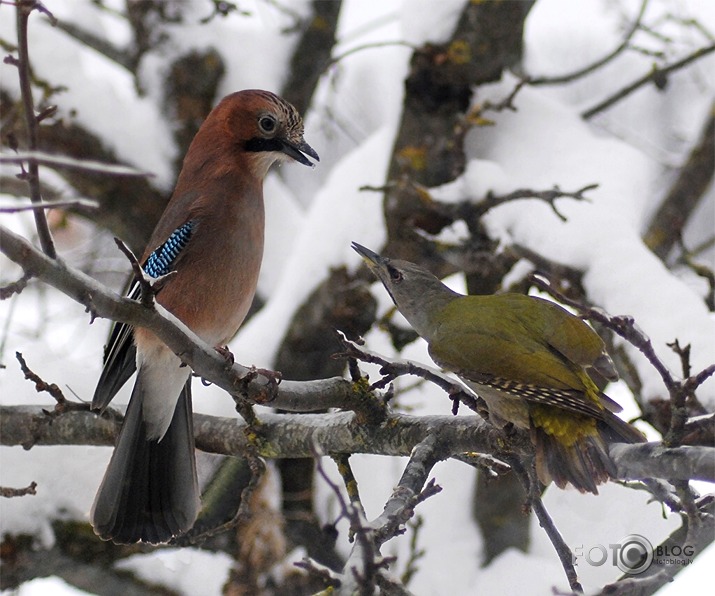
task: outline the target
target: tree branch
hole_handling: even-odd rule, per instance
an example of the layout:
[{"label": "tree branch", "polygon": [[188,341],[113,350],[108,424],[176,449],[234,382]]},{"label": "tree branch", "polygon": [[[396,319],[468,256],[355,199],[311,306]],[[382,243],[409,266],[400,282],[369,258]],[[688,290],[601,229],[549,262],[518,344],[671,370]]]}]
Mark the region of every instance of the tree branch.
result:
[{"label": "tree branch", "polygon": [[[658,373],[669,393],[673,410],[680,408],[684,412],[686,398],[695,403],[694,391],[711,376],[715,375],[715,364],[709,366],[701,371],[682,380],[677,380],[662,360],[657,356],[650,339],[636,324],[632,317],[626,316],[612,316],[597,308],[585,307],[577,301],[571,299],[555,289],[551,284],[537,276],[533,275],[529,278],[533,284],[553,296],[562,303],[572,307],[581,312],[584,317],[603,325],[617,334],[642,353]],[[677,436],[667,437],[666,441],[671,447],[680,441],[684,432],[687,415],[678,414],[682,419],[676,430]],[[671,421],[671,433],[673,430],[673,421]]]},{"label": "tree branch", "polygon": [[26,273],[47,283],[86,307],[92,318],[101,317],[151,329],[187,364],[198,374],[232,394],[243,395],[254,403],[267,404],[289,411],[312,411],[333,407],[359,410],[365,391],[342,378],[336,378],[305,382],[284,381],[275,389],[271,380],[240,364],[231,364],[212,347],[204,342],[182,323],[159,305],[149,308],[115,293],[80,271],[69,267],[60,260],[53,260],[45,256],[24,239],[0,225],[0,251],[22,267]]},{"label": "tree branch", "polygon": [[609,449],[609,454],[618,467],[618,476],[623,479],[663,478],[687,480],[688,479],[715,482],[715,451],[712,447],[694,446],[684,446],[667,448],[661,443],[652,443],[628,445],[619,443],[612,444]]},{"label": "tree branch", "polygon": [[60,169],[64,168],[112,176],[153,177],[154,174],[128,166],[117,164],[110,164],[91,160],[77,159],[67,156],[57,155],[33,150],[11,154],[0,154],[0,163],[11,163],[22,164],[26,162],[31,165],[43,165]]},{"label": "tree branch", "polygon": [[632,38],[641,26],[641,22],[647,7],[649,0],[642,0],[639,11],[621,43],[613,50],[600,59],[582,68],[567,74],[555,76],[547,76],[527,78],[526,81],[530,86],[553,85],[568,83],[591,73],[605,65],[627,49]]},{"label": "tree branch", "polygon": [[682,59],[664,67],[654,67],[651,71],[586,111],[582,112],[581,117],[587,120],[591,118],[598,113],[609,108],[649,82],[652,82],[660,87],[665,86],[669,74],[684,67],[697,60],[715,51],[715,43],[700,48]]},{"label": "tree branch", "polygon": [[[312,457],[317,444],[325,454],[360,453],[393,456],[410,456],[415,446],[431,435],[439,438],[437,460],[453,457],[462,461],[464,454],[473,452],[502,454],[504,450],[504,435],[477,416],[415,416],[390,412],[383,423],[370,425],[359,422],[354,412],[332,412],[319,414],[257,414],[257,424],[251,429],[242,419],[193,414],[197,448],[207,452],[225,455],[240,455],[256,448],[258,455],[279,459],[285,458]],[[38,406],[0,406],[0,445],[25,447],[59,445],[80,445],[113,446],[120,426],[120,418],[113,413],[105,417],[89,411],[68,410],[60,415],[50,415],[45,408]],[[644,445],[614,445],[611,449],[621,479],[644,478],[688,479],[692,473],[712,482],[714,449],[707,447],[664,448],[659,442]],[[531,452],[528,437],[523,440],[516,439],[508,446],[512,454],[523,455]],[[411,485],[415,494],[420,491],[418,474]],[[649,455],[643,462],[639,460],[644,454]],[[310,382],[298,383],[309,386]]]},{"label": "tree branch", "polygon": [[644,236],[644,243],[665,262],[671,250],[682,237],[682,233],[690,217],[712,181],[715,173],[715,102],[711,107],[708,117],[700,137],[685,163],[680,169],[677,177],[653,217]]},{"label": "tree branch", "polygon": [[378,547],[388,540],[404,532],[404,526],[414,514],[414,508],[421,502],[442,490],[434,481],[427,482],[427,478],[435,464],[443,458],[444,446],[439,435],[431,434],[415,446],[399,482],[385,506],[382,514],[376,519],[371,524],[375,531],[375,542]]},{"label": "tree branch", "polygon": [[[30,151],[35,151],[38,147],[38,119],[35,112],[30,76],[30,68],[28,38],[28,23],[31,13],[36,9],[49,15],[53,19],[52,15],[37,0],[20,0],[16,5],[16,22],[18,42],[18,60],[9,62],[14,63],[18,70],[21,94],[24,108],[27,131],[27,143]],[[51,258],[55,258],[57,254],[44,210],[39,209],[33,211],[38,235],[43,251]],[[28,184],[30,197],[33,203],[38,204],[42,203],[38,164],[31,161],[24,176]]]},{"label": "tree branch", "polygon": [[58,208],[82,208],[93,209],[98,207],[98,203],[89,200],[79,199],[73,200],[46,201],[40,204],[20,205],[8,207],[0,207],[0,213],[15,213],[37,209],[44,210]]},{"label": "tree branch", "polygon": [[372,384],[370,389],[382,389],[399,376],[408,375],[418,376],[435,384],[444,390],[453,402],[453,414],[457,415],[457,407],[460,402],[475,412],[486,411],[486,406],[481,399],[477,397],[452,378],[435,369],[407,360],[389,360],[374,352],[361,347],[351,341],[343,334],[339,332],[340,339],[345,351],[334,356],[338,357],[353,358],[365,362],[380,365],[379,372],[384,378]]},{"label": "tree branch", "polygon": [[0,497],[7,498],[12,498],[30,495],[36,495],[37,483],[33,481],[27,487],[19,488],[4,487],[0,487]]}]

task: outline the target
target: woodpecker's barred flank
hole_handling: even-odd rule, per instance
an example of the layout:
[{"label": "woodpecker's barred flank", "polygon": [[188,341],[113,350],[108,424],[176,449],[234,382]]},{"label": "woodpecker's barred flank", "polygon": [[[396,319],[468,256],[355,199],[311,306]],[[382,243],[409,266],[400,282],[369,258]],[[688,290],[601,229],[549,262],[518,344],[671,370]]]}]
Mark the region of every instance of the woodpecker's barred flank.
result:
[{"label": "woodpecker's barred flank", "polygon": [[590,416],[601,417],[603,409],[590,402],[583,400],[583,391],[541,387],[503,378],[477,374],[467,371],[457,371],[458,375],[480,384],[494,388],[516,397],[522,398],[529,402],[544,405],[562,408]]}]

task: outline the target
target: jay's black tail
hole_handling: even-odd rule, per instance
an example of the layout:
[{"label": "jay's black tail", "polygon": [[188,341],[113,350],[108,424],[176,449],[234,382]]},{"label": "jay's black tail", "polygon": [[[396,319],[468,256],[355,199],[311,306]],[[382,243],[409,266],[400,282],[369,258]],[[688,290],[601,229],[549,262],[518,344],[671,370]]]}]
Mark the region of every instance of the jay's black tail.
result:
[{"label": "jay's black tail", "polygon": [[101,538],[121,545],[141,541],[155,544],[165,542],[191,528],[198,514],[200,502],[195,459],[190,380],[186,383],[178,400],[170,426],[161,440],[147,440],[145,423],[142,418],[143,391],[140,373],[135,386],[115,449],[94,503],[90,516],[95,533]]}]

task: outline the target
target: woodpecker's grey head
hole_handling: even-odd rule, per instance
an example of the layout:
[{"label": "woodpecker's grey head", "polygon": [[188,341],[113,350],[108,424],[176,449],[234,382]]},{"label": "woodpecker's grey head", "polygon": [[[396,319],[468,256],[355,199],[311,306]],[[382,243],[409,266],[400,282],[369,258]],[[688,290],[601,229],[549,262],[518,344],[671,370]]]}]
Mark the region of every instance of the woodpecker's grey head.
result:
[{"label": "woodpecker's grey head", "polygon": [[438,307],[449,302],[460,295],[449,288],[429,271],[411,262],[386,258],[353,241],[352,248],[361,255],[370,269],[382,283],[390,295],[397,308],[408,321],[418,334],[426,339],[431,335],[430,316],[437,311]]}]

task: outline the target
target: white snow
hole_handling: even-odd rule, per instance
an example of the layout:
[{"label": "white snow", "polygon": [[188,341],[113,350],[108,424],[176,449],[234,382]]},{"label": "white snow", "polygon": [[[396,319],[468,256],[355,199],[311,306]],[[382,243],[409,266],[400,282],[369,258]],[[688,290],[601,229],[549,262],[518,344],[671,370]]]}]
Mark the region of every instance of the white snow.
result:
[{"label": "white snow", "polygon": [[[680,375],[679,361],[665,343],[691,344],[694,371],[714,362],[715,318],[704,306],[705,283],[683,268],[668,269],[644,247],[640,236],[697,137],[715,91],[715,59],[712,55],[673,75],[664,92],[649,85],[587,123],[579,114],[652,67],[652,58],[630,51],[601,71],[569,85],[522,89],[515,101],[518,111],[486,114],[496,125],[473,129],[467,140],[467,166],[463,177],[430,192],[441,201],[477,200],[523,188],[575,190],[597,182],[586,203],[560,198],[555,205],[568,219],[564,224],[544,202],[523,199],[492,210],[486,218],[487,231],[504,244],[519,243],[557,262],[584,271],[583,283],[590,299],[610,313],[633,315],[673,374]],[[238,362],[269,368],[294,312],[333,267],[359,265],[351,240],[380,251],[386,237],[381,192],[359,192],[360,185],[384,185],[394,134],[397,129],[411,48],[390,42],[437,43],[448,39],[465,0],[344,0],[334,57],[345,56],[326,70],[306,120],[306,138],[322,158],[315,170],[288,164],[270,175],[265,186],[267,219],[266,250],[259,287],[267,305],[240,332],[230,346]],[[310,1],[285,3],[244,0],[239,5],[252,14],[216,18],[208,28],[198,24],[211,3],[191,3],[185,23],[166,26],[167,42],[143,59],[139,80],[33,15],[31,22],[31,55],[37,75],[69,89],[56,96],[60,118],[79,122],[109,142],[122,160],[156,173],[165,189],[173,185],[171,124],[162,116],[162,83],[171,60],[184,52],[215,46],[227,62],[220,94],[251,87],[279,90],[297,37],[282,33],[295,22],[284,6],[306,15]],[[428,549],[409,588],[418,595],[497,593],[547,593],[568,588],[554,549],[534,519],[529,553],[508,551],[482,569],[482,540],[471,516],[474,476],[472,469],[451,460],[435,467],[432,474],[444,490],[416,508],[425,521],[418,546]],[[21,351],[34,371],[82,400],[90,400],[99,373],[107,323],[100,320],[90,327],[83,309],[54,291],[35,283],[21,295],[0,305],[0,404],[52,404],[23,379],[13,353]],[[0,500],[1,533],[31,533],[43,547],[53,545],[52,519],[85,519],[111,451],[107,447],[1,448],[0,485],[18,487],[37,481],[38,495]],[[551,76],[570,72],[605,55],[617,45],[641,1],[538,0],[527,19],[525,65],[528,74]],[[544,501],[571,548],[614,543],[633,532],[657,544],[679,523],[641,493],[609,483],[597,497],[549,488]],[[128,559],[120,566],[185,594],[219,594],[232,564],[227,556],[190,549],[169,549]],[[115,269],[128,269],[109,238],[97,234],[85,223],[74,220],[56,236],[61,254],[74,264],[86,265],[104,279]],[[380,514],[407,461],[403,458],[356,456],[351,459],[369,519]],[[89,0],[44,0],[56,16],[84,26],[118,45],[131,36],[122,19],[100,10]],[[436,387],[401,378],[395,403],[415,414],[448,413],[452,403]],[[715,552],[712,546],[660,593],[702,592],[709,583]],[[651,0],[649,15],[691,14],[715,30],[715,3],[698,0]],[[219,390],[195,383],[195,409],[202,412],[235,417],[233,401]],[[690,248],[713,234],[713,188],[684,235]],[[705,43],[697,32],[669,24],[669,57],[680,56]],[[616,568],[579,562],[578,569],[588,592],[619,576]],[[644,359],[629,346],[647,398],[665,396],[662,382]],[[18,594],[81,594],[56,577],[24,583]],[[317,510],[327,524],[335,520],[338,505],[327,484],[317,481]],[[502,82],[480,88],[475,101],[501,100],[517,81],[509,74]],[[411,531],[385,545],[384,555],[398,554],[394,574],[403,572]],[[33,224],[29,215],[0,214],[1,223],[32,238]],[[4,3],[0,7],[0,38],[15,42],[13,8]],[[369,349],[396,357],[384,331],[373,329],[366,338]],[[609,386],[608,392],[626,406],[625,417],[635,415],[633,400],[624,383]],[[423,340],[408,346],[399,356],[431,364]],[[16,72],[2,64],[0,86],[17,96]],[[0,262],[0,286],[17,279],[20,272],[3,258]],[[711,379],[697,392],[702,401],[715,408],[715,381]],[[388,296],[377,282],[373,288],[381,313],[392,307]],[[633,41],[643,47],[657,48],[657,42],[640,31]],[[343,522],[338,548],[349,553]],[[509,275],[516,280],[529,266],[522,262]],[[333,463],[326,459],[325,470],[339,483]],[[447,233],[458,238],[465,230],[457,225]],[[713,486],[698,482],[699,490],[712,492]],[[713,249],[701,258],[713,260]]]}]

